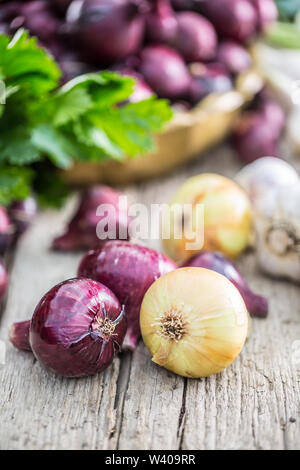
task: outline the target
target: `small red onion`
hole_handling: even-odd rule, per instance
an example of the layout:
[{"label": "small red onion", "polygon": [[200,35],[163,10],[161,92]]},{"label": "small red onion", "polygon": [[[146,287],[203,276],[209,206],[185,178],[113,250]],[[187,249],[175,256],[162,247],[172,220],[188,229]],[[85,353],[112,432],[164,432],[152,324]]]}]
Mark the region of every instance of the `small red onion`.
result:
[{"label": "small red onion", "polygon": [[277,20],[278,16],[278,12],[276,4],[274,0],[251,0],[257,10],[258,18],[258,31],[263,32],[269,27]]},{"label": "small red onion", "polygon": [[242,295],[248,311],[251,316],[265,318],[268,313],[268,302],[266,298],[256,294],[251,291],[241,274],[230,261],[226,259],[223,255],[217,252],[204,252],[194,256],[184,263],[183,267],[200,267],[210,269],[219,273],[226,277],[235,285]]},{"label": "small red onion", "polygon": [[81,261],[78,271],[79,276],[89,277],[108,286],[117,296],[121,303],[125,305],[128,325],[128,328],[123,347],[134,350],[140,337],[139,314],[142,301],[147,290],[154,281],[161,276],[177,268],[175,263],[164,255],[146,247],[126,242],[107,242],[103,248],[93,251],[88,252]]},{"label": "small red onion", "polygon": [[272,126],[275,134],[281,135],[283,129],[285,124],[286,116],[285,112],[279,103],[274,100],[267,95],[262,92],[257,98],[255,105],[257,110],[262,113],[265,118]]},{"label": "small red onion", "polygon": [[147,38],[150,42],[167,43],[173,41],[175,38],[177,30],[177,20],[174,12],[172,8],[169,0],[152,0],[152,9],[148,14],[146,18],[146,32]]},{"label": "small red onion", "polygon": [[8,278],[6,269],[2,261],[0,259],[0,302],[2,301],[6,293],[8,284]]},{"label": "small red onion", "polygon": [[154,45],[156,46],[149,46],[142,50],[141,57],[140,71],[149,85],[159,96],[173,100],[184,98],[188,93],[191,79],[187,68],[183,60],[175,50],[166,46]]},{"label": "small red onion", "polygon": [[16,235],[18,236],[24,233],[28,229],[31,224],[37,213],[37,203],[34,197],[29,197],[20,201],[16,201],[12,203],[8,210],[9,215],[11,220],[15,227],[16,231]]},{"label": "small red onion", "polygon": [[261,157],[268,156],[279,156],[279,143],[281,131],[283,129],[278,130],[278,124],[268,120],[263,112],[255,111],[249,111],[241,116],[235,127],[232,136],[232,143],[234,148],[240,159],[244,163],[250,163]]},{"label": "small red onion", "polygon": [[198,10],[211,21],[220,35],[226,37],[233,39],[239,42],[247,42],[255,36],[257,24],[257,12],[253,4],[248,0],[201,0],[198,5]]},{"label": "small red onion", "polygon": [[[59,375],[67,377],[79,377],[94,374],[102,371],[110,365],[114,357],[121,347],[126,331],[126,321],[124,315],[124,310],[115,296],[107,287],[90,279],[81,278],[66,281],[52,288],[42,299],[36,308],[30,324],[29,342],[34,355],[46,368]],[[23,345],[26,349],[26,322],[21,324],[14,324],[12,328],[10,338],[14,345],[18,347]]]},{"label": "small red onion", "polygon": [[228,40],[220,43],[217,55],[217,59],[220,63],[224,64],[227,69],[231,74],[235,75],[245,71],[249,69],[252,63],[251,57],[247,50],[241,45],[234,41]]},{"label": "small red onion", "polygon": [[[119,207],[121,193],[107,186],[94,186],[82,192],[79,203],[79,207],[69,223],[65,233],[54,240],[52,246],[53,250],[66,251],[74,251],[94,248],[100,245],[109,239],[115,239],[129,239],[128,228],[129,220],[127,211],[127,207]],[[99,224],[107,220],[107,224],[100,231]],[[103,207],[103,215],[97,215],[97,209]],[[103,239],[98,238],[99,233]],[[103,238],[105,234],[108,238]]]},{"label": "small red onion", "polygon": [[5,252],[9,247],[12,241],[13,235],[14,230],[6,210],[1,206],[0,207],[0,255],[3,255]]},{"label": "small red onion", "polygon": [[79,2],[76,0],[70,4],[67,14],[68,26],[71,43],[76,45],[78,52],[86,61],[97,64],[106,65],[111,64],[139,50],[143,38],[144,30],[143,1],[134,0],[87,0]]},{"label": "small red onion", "polygon": [[217,43],[217,35],[212,23],[198,13],[190,12],[182,12],[177,15],[178,27],[177,33],[173,45],[179,52],[187,62],[205,61],[213,59],[216,55]]}]

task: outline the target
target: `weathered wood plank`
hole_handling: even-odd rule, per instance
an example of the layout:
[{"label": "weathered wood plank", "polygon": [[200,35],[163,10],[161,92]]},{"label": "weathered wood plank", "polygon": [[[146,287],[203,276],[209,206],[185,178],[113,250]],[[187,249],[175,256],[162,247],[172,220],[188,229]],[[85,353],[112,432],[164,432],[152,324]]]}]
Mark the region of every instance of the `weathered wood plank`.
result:
[{"label": "weathered wood plank", "polygon": [[[228,370],[217,376],[200,380],[187,380],[176,376],[152,363],[145,346],[141,342],[135,352],[121,355],[105,373],[84,379],[70,380],[59,378],[45,371],[29,353],[18,352],[7,343],[6,365],[0,369],[0,449],[242,449],[300,449],[300,364],[293,362],[293,342],[300,339],[300,318],[299,287],[285,282],[271,280],[258,272],[253,253],[241,257],[239,266],[253,287],[270,298],[271,312],[268,320],[253,320],[253,332],[242,354]],[[53,254],[47,249],[54,234],[59,232],[72,208],[72,202],[65,211],[42,213],[19,245],[11,274],[10,288],[6,308],[0,320],[0,339],[6,341],[11,322],[29,317],[42,294],[59,281],[74,276],[80,255]],[[204,159],[194,163],[167,178],[126,189],[131,196],[143,203],[166,202],[179,184],[188,176],[204,171],[217,171],[232,177],[239,166],[225,145],[214,151]],[[152,247],[159,248],[159,240],[147,241]]]}]

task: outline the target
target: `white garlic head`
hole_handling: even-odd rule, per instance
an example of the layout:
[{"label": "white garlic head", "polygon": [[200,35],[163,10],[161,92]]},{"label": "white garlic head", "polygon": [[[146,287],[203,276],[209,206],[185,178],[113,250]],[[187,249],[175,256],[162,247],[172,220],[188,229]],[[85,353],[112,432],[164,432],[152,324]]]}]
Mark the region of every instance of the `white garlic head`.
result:
[{"label": "white garlic head", "polygon": [[237,174],[235,179],[244,189],[247,193],[252,203],[255,212],[261,213],[265,216],[270,217],[276,209],[276,194],[281,187],[289,187],[300,182],[299,176],[295,169],[287,162],[278,158],[272,157],[263,157],[246,166]]},{"label": "white garlic head", "polygon": [[274,194],[273,211],[270,217],[266,217],[264,213],[257,213],[255,217],[255,224],[257,240],[257,255],[260,266],[265,271],[274,276],[285,278],[300,282],[300,181],[298,183],[290,187],[284,187],[280,188]]}]

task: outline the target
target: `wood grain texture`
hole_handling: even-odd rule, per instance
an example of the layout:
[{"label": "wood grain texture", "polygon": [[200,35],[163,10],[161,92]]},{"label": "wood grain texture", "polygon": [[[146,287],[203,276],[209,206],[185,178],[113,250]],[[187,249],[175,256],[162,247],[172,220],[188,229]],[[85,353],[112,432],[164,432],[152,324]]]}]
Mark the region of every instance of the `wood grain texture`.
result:
[{"label": "wood grain texture", "polygon": [[[148,352],[141,341],[136,352],[123,354],[102,374],[84,379],[63,379],[46,372],[30,353],[17,352],[7,341],[8,329],[13,321],[28,318],[42,295],[57,282],[74,276],[80,255],[54,254],[48,250],[52,237],[61,230],[75,202],[71,202],[64,212],[43,212],[18,246],[11,272],[10,288],[5,309],[0,318],[0,339],[7,343],[6,365],[0,368],[0,449],[300,449],[300,364],[293,362],[293,342],[300,339],[300,297],[299,286],[267,278],[258,271],[253,253],[248,253],[240,259],[239,266],[252,286],[270,299],[270,317],[266,320],[254,320],[252,334],[242,353],[232,366],[223,373],[207,379],[189,380],[176,376],[152,363]],[[179,171],[167,178],[125,189],[135,199],[145,203],[166,202],[178,185],[188,176],[205,171],[215,171],[232,177],[239,167],[227,146],[223,146],[213,151],[203,159]],[[155,240],[148,244],[158,248],[159,241]]]}]

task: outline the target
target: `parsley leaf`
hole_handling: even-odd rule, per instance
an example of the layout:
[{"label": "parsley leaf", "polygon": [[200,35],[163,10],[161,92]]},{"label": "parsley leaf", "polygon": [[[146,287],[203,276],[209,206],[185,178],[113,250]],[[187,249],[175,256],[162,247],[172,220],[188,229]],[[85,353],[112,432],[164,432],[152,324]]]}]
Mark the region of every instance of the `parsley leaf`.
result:
[{"label": "parsley leaf", "polygon": [[154,149],[153,133],[161,131],[166,123],[173,115],[167,100],[160,100],[154,97],[137,103],[127,103],[134,88],[134,80],[109,71],[85,74],[77,77],[60,87],[60,71],[53,58],[44,50],[37,45],[36,39],[30,37],[26,31],[20,29],[12,39],[0,33],[0,171],[4,172],[0,181],[1,204],[16,198],[26,197],[32,183],[39,194],[44,193],[43,201],[57,204],[65,190],[59,180],[57,169],[68,169],[76,160],[97,162],[109,158],[121,160],[127,157],[139,156]]}]

